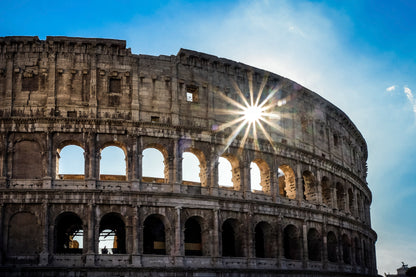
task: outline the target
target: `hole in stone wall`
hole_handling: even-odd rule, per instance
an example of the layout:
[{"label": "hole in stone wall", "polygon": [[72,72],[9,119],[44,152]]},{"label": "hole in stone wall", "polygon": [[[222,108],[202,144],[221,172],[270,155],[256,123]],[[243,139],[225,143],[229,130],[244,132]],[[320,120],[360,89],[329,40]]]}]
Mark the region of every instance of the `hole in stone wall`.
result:
[{"label": "hole in stone wall", "polygon": [[218,170],[219,186],[226,187],[233,187],[232,177],[232,167],[231,163],[227,159],[223,157],[219,157],[218,164]]},{"label": "hole in stone wall", "polygon": [[259,166],[256,163],[252,162],[250,164],[250,179],[251,189],[253,192],[258,191],[262,191],[261,180],[261,175]]},{"label": "hole in stone wall", "polygon": [[155,148],[147,148],[143,150],[142,167],[142,175],[144,180],[147,181],[163,182],[165,178],[165,160],[162,152]]},{"label": "hole in stone wall", "polygon": [[126,175],[127,167],[125,154],[123,150],[119,147],[115,146],[109,146],[104,148],[101,152],[100,169],[100,180],[112,180],[114,181],[121,180],[119,181],[126,180]]},{"label": "hole in stone wall", "polygon": [[182,167],[182,177],[183,181],[194,182],[199,183],[201,182],[200,177],[200,162],[197,156],[194,154],[190,152],[184,152],[183,154]]},{"label": "hole in stone wall", "polygon": [[58,169],[57,173],[58,179],[84,179],[84,164],[85,166],[84,157],[84,149],[79,146],[75,145],[68,145],[59,150],[59,155],[57,159]]}]

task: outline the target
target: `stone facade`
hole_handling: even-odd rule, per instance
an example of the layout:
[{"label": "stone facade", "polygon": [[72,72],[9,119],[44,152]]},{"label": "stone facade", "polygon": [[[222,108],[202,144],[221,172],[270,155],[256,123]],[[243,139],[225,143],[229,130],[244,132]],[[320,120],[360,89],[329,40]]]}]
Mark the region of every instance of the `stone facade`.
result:
[{"label": "stone facade", "polygon": [[[2,37],[0,44],[0,275],[9,276],[376,276],[375,246],[376,234],[371,228],[370,215],[371,193],[366,182],[367,145],[360,132],[343,112],[320,96],[288,79],[250,66],[198,52],[181,49],[176,56],[133,55],[122,40],[55,37],[40,40],[36,37]],[[241,103],[241,94],[248,98],[247,91],[270,91],[277,87],[278,91],[271,100],[273,113],[281,115],[272,119],[275,127],[265,126],[265,132],[257,131],[258,140],[250,132],[245,139],[244,133],[234,136],[235,127],[223,125],[234,119],[234,115],[218,112],[232,109],[229,98]],[[83,148],[84,174],[73,175],[60,174],[58,165],[61,150],[70,144]],[[100,174],[101,151],[108,146],[116,146],[124,150],[126,174],[122,176]],[[154,147],[163,154],[164,178],[152,178],[142,174],[143,150]],[[193,153],[200,162],[200,183],[182,180],[182,157],[185,152]],[[232,168],[232,188],[219,185],[219,157],[226,158]],[[112,254],[101,254],[98,244],[103,229],[110,230],[117,239]],[[250,183],[250,166],[252,161],[259,167],[262,190],[253,190]],[[82,242],[74,242],[77,235],[82,238]]]}]

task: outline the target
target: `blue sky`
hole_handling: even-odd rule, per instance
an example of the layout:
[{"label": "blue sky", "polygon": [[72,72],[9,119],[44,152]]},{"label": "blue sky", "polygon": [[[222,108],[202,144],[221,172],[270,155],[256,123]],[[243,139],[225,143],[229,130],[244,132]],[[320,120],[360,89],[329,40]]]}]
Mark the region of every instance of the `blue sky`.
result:
[{"label": "blue sky", "polygon": [[359,128],[368,143],[369,155],[368,183],[373,193],[372,216],[373,228],[378,232],[377,252],[379,273],[394,272],[402,261],[416,266],[416,200],[416,99],[412,96],[416,91],[416,0],[375,1],[358,0],[230,1],[94,1],[2,1],[0,16],[0,36],[35,35],[43,39],[47,36],[73,36],[115,38],[127,40],[127,45],[135,54],[168,55],[176,54],[182,47],[234,60],[268,70],[291,79],[321,95],[343,110]]}]

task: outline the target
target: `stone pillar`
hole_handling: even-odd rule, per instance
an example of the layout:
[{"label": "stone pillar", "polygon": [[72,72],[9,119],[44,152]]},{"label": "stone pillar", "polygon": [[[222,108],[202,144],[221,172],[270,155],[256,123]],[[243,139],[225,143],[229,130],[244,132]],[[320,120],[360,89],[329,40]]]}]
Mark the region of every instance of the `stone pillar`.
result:
[{"label": "stone pillar", "polygon": [[272,197],[272,201],[275,202],[276,202],[279,197],[279,193],[278,174],[278,164],[276,160],[277,159],[273,159],[273,163],[272,163],[270,172],[271,176],[270,185],[271,185],[270,189],[270,193]]},{"label": "stone pillar", "polygon": [[2,265],[5,254],[4,252],[5,252],[4,248],[5,248],[3,240],[3,236],[4,216],[4,203],[0,203],[0,265]]},{"label": "stone pillar", "polygon": [[328,265],[328,251],[327,232],[327,228],[326,217],[322,225],[322,234],[321,232],[322,240],[322,258],[323,268],[326,269]]},{"label": "stone pillar", "polygon": [[[86,246],[86,260],[85,262],[86,266],[94,266],[95,264],[95,256],[96,252],[95,248],[96,245],[95,240],[96,242],[95,233],[95,223],[96,213],[95,208],[96,208],[95,204],[89,204],[88,207],[88,214],[87,219],[88,221],[86,233],[84,230],[84,246]],[[85,254],[85,249],[84,252]]]},{"label": "stone pillar", "polygon": [[97,55],[92,55],[91,57],[90,70],[91,74],[90,85],[89,105],[90,111],[90,116],[88,117],[92,118],[99,117],[97,113],[97,98],[96,94],[97,88]]},{"label": "stone pillar", "polygon": [[217,208],[213,210],[213,235],[212,233],[213,242],[211,246],[212,247],[211,252],[212,257],[219,257],[220,255],[220,249],[219,230],[219,214],[218,216],[219,211]]},{"label": "stone pillar", "polygon": [[[4,188],[6,187],[7,173],[7,150],[8,136],[5,134],[2,135],[2,136],[0,148],[0,188]],[[1,263],[1,258],[0,260],[0,265]]]},{"label": "stone pillar", "polygon": [[251,187],[250,168],[250,161],[248,161],[246,157],[245,157],[243,161],[241,162],[240,167],[240,172],[242,172],[243,177],[239,180],[241,180],[241,185],[240,189],[241,189],[246,199],[249,199],[251,195]]},{"label": "stone pillar", "polygon": [[[6,54],[7,58],[6,69],[6,85],[4,101],[4,106],[7,107],[8,105],[8,111],[10,115],[12,114],[13,106],[13,84],[15,81],[13,71],[13,65],[14,55],[12,54]],[[7,115],[7,111],[5,111],[6,113]]]},{"label": "stone pillar", "polygon": [[142,233],[139,231],[143,230],[139,227],[139,220],[140,212],[139,214],[140,206],[133,206],[132,211],[133,211],[132,222],[132,237],[131,241],[133,245],[132,246],[132,250],[131,255],[132,257],[131,262],[134,267],[140,267],[142,266],[141,259],[140,242],[140,238]]},{"label": "stone pillar", "polygon": [[177,256],[183,256],[183,242],[182,237],[183,231],[182,233],[181,218],[181,211],[182,207],[178,206],[176,208],[175,206],[176,214],[175,234],[174,251],[174,255]]},{"label": "stone pillar", "polygon": [[215,196],[217,196],[218,195],[219,175],[218,169],[219,161],[218,162],[219,158],[218,155],[212,155],[211,157],[212,163],[211,161],[210,180],[209,187],[210,191],[210,195]]},{"label": "stone pillar", "polygon": [[277,241],[277,257],[278,261],[277,265],[280,266],[281,261],[284,257],[284,253],[283,236],[283,227],[282,229],[283,223],[283,218],[279,215],[279,216],[278,222],[276,226],[277,230],[276,228],[277,237],[276,235]]},{"label": "stone pillar", "polygon": [[308,260],[309,256],[308,255],[308,239],[307,235],[308,231],[306,221],[304,221],[302,228],[302,238],[303,244],[302,242],[303,250],[303,264],[304,268],[306,267]]},{"label": "stone pillar", "polygon": [[49,244],[48,246],[49,238],[49,205],[47,202],[43,202],[45,203],[42,203],[42,220],[43,224],[42,225],[43,229],[42,246],[42,250],[39,256],[39,264],[40,266],[44,266],[48,265],[49,261]]},{"label": "stone pillar", "polygon": [[56,166],[54,169],[53,156],[53,143],[52,134],[48,132],[46,134],[45,132],[46,140],[46,145],[45,154],[44,156],[46,160],[45,163],[46,168],[45,169],[45,175],[43,178],[43,188],[51,188],[52,186],[52,180],[55,179],[56,175]]},{"label": "stone pillar", "polygon": [[295,175],[296,181],[296,189],[297,193],[296,198],[298,201],[303,201],[304,199],[304,182],[301,170],[301,168],[300,164],[297,164],[296,169],[296,177]]},{"label": "stone pillar", "polygon": [[132,121],[137,122],[141,121],[140,120],[140,113],[139,92],[139,79],[138,70],[139,65],[137,64],[133,64],[132,67],[131,83],[132,91],[132,98],[131,107],[132,117]]},{"label": "stone pillar", "polygon": [[57,109],[56,104],[56,54],[52,52],[51,52],[49,53],[48,54],[48,64],[49,68],[48,69],[48,79],[47,98],[47,102],[46,107],[49,112],[54,111]]},{"label": "stone pillar", "polygon": [[182,157],[183,149],[180,147],[178,138],[174,140],[173,151],[173,157],[170,157],[170,161],[169,159],[170,164],[169,175],[171,179],[169,180],[173,187],[172,186],[172,191],[178,193],[180,192],[180,186],[182,182],[182,162],[183,158]]},{"label": "stone pillar", "polygon": [[[253,219],[253,215],[250,211],[246,216],[246,223],[241,223],[240,227],[241,226],[243,230],[240,230],[241,233],[246,233],[245,237],[246,245],[247,245],[246,256],[250,259],[252,259],[256,257],[255,252],[256,251],[254,241],[255,236],[254,233]],[[255,266],[255,260],[254,263],[252,266]]]},{"label": "stone pillar", "polygon": [[318,170],[316,173],[316,181],[315,179],[316,185],[315,183],[316,189],[316,199],[317,203],[321,205],[323,204],[322,195],[322,176],[321,172]]}]

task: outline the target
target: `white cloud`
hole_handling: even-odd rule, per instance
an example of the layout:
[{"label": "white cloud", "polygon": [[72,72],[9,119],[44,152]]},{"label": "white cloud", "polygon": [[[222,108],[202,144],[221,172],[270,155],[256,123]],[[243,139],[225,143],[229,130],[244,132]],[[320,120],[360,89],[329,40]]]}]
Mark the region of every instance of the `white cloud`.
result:
[{"label": "white cloud", "polygon": [[393,85],[391,86],[387,88],[386,87],[386,91],[390,92],[395,90],[397,88],[395,87],[397,86]]},{"label": "white cloud", "polygon": [[406,95],[408,99],[412,106],[413,110],[413,111],[415,114],[416,117],[416,102],[412,93],[411,89],[406,86],[404,88],[404,92]]}]

